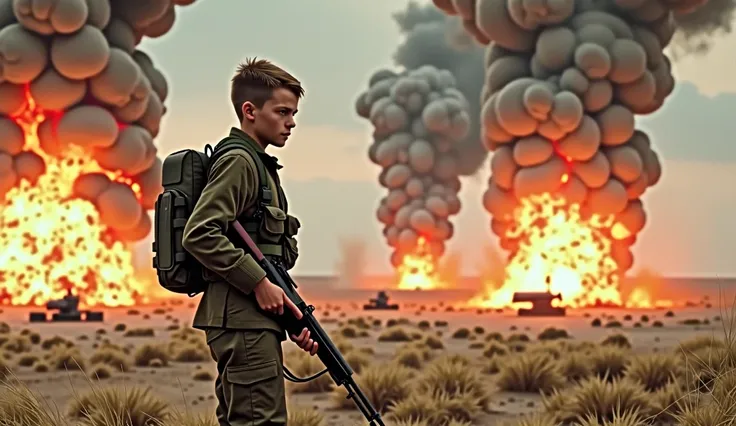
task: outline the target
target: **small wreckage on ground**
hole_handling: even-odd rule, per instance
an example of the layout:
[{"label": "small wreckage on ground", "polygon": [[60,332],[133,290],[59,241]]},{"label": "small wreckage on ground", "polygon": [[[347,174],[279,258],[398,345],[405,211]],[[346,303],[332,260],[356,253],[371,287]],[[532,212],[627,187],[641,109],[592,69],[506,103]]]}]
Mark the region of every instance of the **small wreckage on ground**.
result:
[{"label": "small wreckage on ground", "polygon": [[44,322],[101,322],[105,319],[102,311],[79,310],[79,296],[73,294],[71,289],[68,289],[68,293],[63,298],[49,301],[46,305],[47,310],[52,311],[59,311],[52,313],[50,318],[46,312],[31,312],[29,316],[29,321],[33,323]]}]

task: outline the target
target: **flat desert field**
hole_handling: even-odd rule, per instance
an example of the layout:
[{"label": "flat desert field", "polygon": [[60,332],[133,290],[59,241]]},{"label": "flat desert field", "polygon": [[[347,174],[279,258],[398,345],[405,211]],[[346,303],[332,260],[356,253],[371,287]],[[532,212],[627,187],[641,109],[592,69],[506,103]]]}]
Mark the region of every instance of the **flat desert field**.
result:
[{"label": "flat desert field", "polygon": [[[731,362],[730,311],[701,300],[681,308],[640,310],[601,308],[569,311],[566,317],[546,318],[518,317],[514,310],[449,309],[441,302],[402,303],[399,311],[363,311],[356,301],[317,305],[316,315],[355,370],[357,383],[383,413],[387,424],[417,425],[574,424],[574,416],[592,414],[599,420],[615,417],[615,401],[621,401],[618,411],[635,410],[648,421],[621,424],[721,424],[675,422],[683,408],[675,402],[688,396],[692,388],[702,395],[703,377],[716,375],[700,360],[704,351],[726,348]],[[134,426],[146,424],[147,415],[163,418],[166,411],[199,414],[212,419],[216,403],[214,396],[214,367],[202,333],[189,327],[196,299],[184,298],[149,306],[106,309],[104,323],[28,323],[29,308],[4,307],[0,319],[1,359],[9,371],[7,384],[17,379],[39,396],[40,403],[72,420],[98,409],[106,394],[102,390],[113,386],[123,395]],[[306,384],[286,383],[292,426],[367,424],[341,389],[332,389],[332,380],[325,376]],[[288,340],[283,346],[286,366],[300,378],[322,370],[318,357],[309,357]],[[5,388],[6,402],[0,401],[0,412],[11,409],[10,391]],[[520,414],[541,413],[533,422],[521,423]],[[691,407],[689,415],[707,405],[707,401]]]}]

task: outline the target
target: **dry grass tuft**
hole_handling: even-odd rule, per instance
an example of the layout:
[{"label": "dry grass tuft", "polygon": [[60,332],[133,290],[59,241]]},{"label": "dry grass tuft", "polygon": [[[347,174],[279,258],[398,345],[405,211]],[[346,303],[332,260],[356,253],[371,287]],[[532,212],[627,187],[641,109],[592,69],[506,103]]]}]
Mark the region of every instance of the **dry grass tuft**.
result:
[{"label": "dry grass tuft", "polygon": [[156,396],[150,387],[133,387],[129,389],[123,386],[109,386],[107,387],[95,387],[80,396],[76,395],[69,405],[67,411],[70,418],[80,421],[85,426],[109,425],[122,426],[152,426],[158,421],[166,420],[170,412],[170,404]]},{"label": "dry grass tuft", "polygon": [[395,325],[388,328],[381,333],[378,337],[378,341],[385,342],[407,342],[413,340],[411,335],[408,331],[399,325]]},{"label": "dry grass tuft", "polygon": [[202,345],[201,343],[195,343],[187,342],[189,343],[176,344],[170,346],[170,352],[173,354],[172,361],[186,363],[194,363],[205,362],[211,360],[211,356],[207,347]]},{"label": "dry grass tuft", "polygon": [[678,353],[690,354],[699,352],[703,350],[717,350],[724,349],[726,345],[722,339],[718,339],[714,336],[697,336],[697,337],[680,342],[676,351]]},{"label": "dry grass tuft", "polygon": [[554,327],[550,327],[543,330],[538,336],[538,340],[543,341],[547,340],[551,340],[566,339],[570,337],[567,331],[563,329],[558,329]]},{"label": "dry grass tuft", "polygon": [[163,420],[156,420],[152,426],[219,426],[219,423],[214,415],[198,415],[190,413],[173,412]]},{"label": "dry grass tuft", "polygon": [[684,372],[682,359],[674,354],[664,354],[654,353],[635,356],[630,360],[626,370],[626,377],[642,384],[647,391],[651,392],[656,391],[677,379],[676,378],[681,376]]},{"label": "dry grass tuft", "polygon": [[481,373],[489,375],[494,375],[498,373],[500,369],[500,365],[502,362],[503,357],[494,357],[496,358],[491,358],[481,364]]},{"label": "dry grass tuft", "polygon": [[574,425],[576,426],[639,426],[646,423],[647,417],[641,414],[636,410],[630,410],[622,411],[617,409],[613,414],[610,420],[605,419],[601,422],[595,415],[590,414]]},{"label": "dry grass tuft", "polygon": [[26,336],[20,335],[15,336],[11,336],[3,343],[2,348],[5,352],[6,351],[13,353],[25,353],[30,351],[32,347],[30,340]]},{"label": "dry grass tuft", "polygon": [[484,349],[483,354],[484,357],[491,358],[497,356],[502,356],[507,355],[509,351],[508,347],[504,344],[500,342],[495,340],[491,340]]},{"label": "dry grass tuft", "polygon": [[480,371],[476,368],[470,365],[468,360],[457,356],[443,356],[431,362],[421,373],[417,380],[417,390],[421,393],[433,395],[442,394],[452,397],[467,397],[476,403],[481,410],[486,410],[492,395]]},{"label": "dry grass tuft", "polygon": [[104,364],[120,372],[129,372],[131,369],[131,361],[129,356],[123,352],[123,350],[118,347],[110,345],[102,346],[90,357],[89,361],[94,364]]},{"label": "dry grass tuft", "polygon": [[512,342],[518,342],[527,343],[531,341],[531,340],[528,335],[527,335],[523,333],[516,333],[509,335],[506,341],[511,343]]},{"label": "dry grass tuft", "polygon": [[125,337],[130,337],[134,338],[141,337],[154,337],[156,332],[151,328],[131,328],[126,331],[123,335]]},{"label": "dry grass tuft", "polygon": [[110,378],[114,374],[112,369],[109,365],[103,364],[93,364],[90,370],[91,370],[89,374],[90,378],[94,379],[103,380]]},{"label": "dry grass tuft", "polygon": [[436,394],[411,393],[408,397],[393,404],[386,419],[388,424],[396,424],[400,422],[412,425],[416,424],[433,426],[468,425],[478,418],[481,413],[478,403],[469,395],[450,396],[442,393]]},{"label": "dry grass tuft", "polygon": [[610,334],[599,343],[603,346],[614,346],[627,349],[630,349],[632,346],[629,339],[626,335],[620,333]]},{"label": "dry grass tuft", "polygon": [[652,399],[651,404],[653,409],[655,422],[661,424],[673,424],[677,416],[682,413],[682,408],[688,405],[696,395],[688,392],[684,388],[679,382],[672,382],[652,394]]},{"label": "dry grass tuft", "polygon": [[592,373],[599,377],[606,377],[610,379],[614,379],[623,375],[628,364],[628,360],[631,355],[629,351],[618,346],[602,346],[589,354],[589,359],[592,371]]},{"label": "dry grass tuft", "polygon": [[18,366],[23,367],[30,367],[34,365],[39,359],[40,358],[36,355],[32,354],[23,354],[18,360],[17,362]]},{"label": "dry grass tuft", "polygon": [[555,417],[547,413],[534,413],[525,415],[514,421],[510,421],[503,423],[503,426],[559,426]]},{"label": "dry grass tuft", "polygon": [[192,380],[197,381],[214,381],[215,377],[208,371],[204,370],[195,370],[192,374]]},{"label": "dry grass tuft", "polygon": [[471,333],[471,331],[467,328],[462,327],[456,330],[452,333],[451,337],[454,339],[466,339],[470,337]]},{"label": "dry grass tuft", "polygon": [[532,352],[506,358],[504,363],[500,366],[496,381],[497,385],[501,390],[515,392],[547,392],[563,386],[566,382],[565,377],[562,375],[558,365],[553,358],[546,354],[539,352]]},{"label": "dry grass tuft", "polygon": [[562,391],[556,390],[551,395],[544,398],[543,403],[548,413],[555,415],[561,423],[571,422],[582,418],[593,417],[599,422],[608,421],[613,421],[614,416],[623,412],[634,411],[643,416],[653,415],[653,408],[650,402],[651,397],[640,384],[624,379],[609,381],[604,378],[592,377],[582,381],[571,389]]},{"label": "dry grass tuft", "polygon": [[372,358],[366,353],[362,351],[352,351],[343,355],[348,364],[353,370],[356,373],[361,373],[366,366],[370,365]]},{"label": "dry grass tuft", "polygon": [[48,363],[43,361],[39,361],[34,364],[33,368],[34,372],[39,373],[45,373],[50,371],[51,369]]},{"label": "dry grass tuft", "polygon": [[55,336],[48,339],[42,340],[41,345],[42,349],[46,350],[50,350],[57,346],[71,347],[74,346],[74,343],[60,336]]},{"label": "dry grass tuft", "polygon": [[572,351],[567,353],[558,360],[558,364],[560,372],[569,382],[574,383],[578,382],[589,377],[593,371],[589,360],[585,353],[575,352]]},{"label": "dry grass tuft", "polygon": [[82,371],[82,372],[86,371],[86,360],[76,347],[72,347],[56,346],[52,353],[49,360],[51,365],[55,370]]},{"label": "dry grass tuft", "polygon": [[341,327],[337,332],[337,334],[345,338],[357,338],[359,334],[359,330],[352,326],[348,325]]},{"label": "dry grass tuft", "polygon": [[32,391],[24,384],[13,377],[0,382],[0,425],[15,426],[59,426],[68,424],[64,418],[63,414],[53,408],[45,401]]},{"label": "dry grass tuft", "polygon": [[[169,361],[169,356],[164,347],[160,345],[145,344],[139,347],[138,347],[133,356],[135,366],[142,367],[148,367],[167,366]],[[153,361],[158,360],[158,363]]]},{"label": "dry grass tuft", "polygon": [[[392,422],[392,426],[432,426],[440,423],[430,423],[424,420],[400,420],[393,423]],[[450,420],[449,422],[441,423],[442,426],[473,426],[473,424],[469,422],[460,421],[456,420]]]},{"label": "dry grass tuft", "polygon": [[325,422],[324,415],[319,411],[311,407],[301,406],[290,406],[287,408],[288,420],[287,422],[289,426],[324,426]]},{"label": "dry grass tuft", "polygon": [[557,360],[562,356],[563,352],[568,352],[565,345],[564,346],[565,341],[561,340],[556,340],[552,341],[544,341],[529,345],[526,352],[531,353],[542,353],[548,355],[552,358]]},{"label": "dry grass tuft", "polygon": [[440,350],[444,349],[444,345],[442,341],[442,340],[437,337],[429,335],[425,336],[421,343],[427,347],[434,350]]},{"label": "dry grass tuft", "polygon": [[428,350],[415,347],[408,347],[398,350],[393,358],[398,364],[409,368],[420,369],[426,362],[430,355]]},{"label": "dry grass tuft", "polygon": [[[406,367],[396,365],[392,366],[374,365],[366,368],[359,374],[355,375],[355,380],[358,385],[376,410],[380,412],[385,412],[391,404],[404,399],[412,392],[412,379],[414,375],[414,371]],[[355,409],[353,399],[346,399],[347,393],[344,387],[338,387],[333,390],[331,395],[334,403],[337,408],[348,409]]]}]

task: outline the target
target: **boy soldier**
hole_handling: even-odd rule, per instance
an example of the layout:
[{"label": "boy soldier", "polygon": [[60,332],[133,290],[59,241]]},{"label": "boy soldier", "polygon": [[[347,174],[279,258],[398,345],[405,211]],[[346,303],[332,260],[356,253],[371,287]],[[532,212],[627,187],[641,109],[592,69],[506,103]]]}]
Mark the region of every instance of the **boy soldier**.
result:
[{"label": "boy soldier", "polygon": [[[269,281],[265,272],[245,249],[245,245],[230,224],[237,218],[265,255],[275,262],[280,262],[288,269],[292,267],[298,255],[295,236],[300,225],[297,219],[287,214],[288,206],[276,171],[281,168],[276,159],[265,152],[267,146],[283,147],[294,128],[298,102],[305,92],[299,81],[287,72],[268,61],[253,58],[240,65],[231,83],[231,99],[241,127],[232,128],[228,137],[219,142],[214,151],[224,143],[237,143],[240,149],[229,149],[220,156],[214,156],[207,183],[184,229],[183,247],[204,266],[203,276],[208,284],[194,317],[193,327],[204,330],[212,357],[216,361],[218,374],[215,383],[218,406],[216,412],[220,426],[257,426],[286,425],[287,419],[281,345],[287,334],[277,321],[285,309],[290,309],[301,319],[301,313],[280,288]],[[302,349],[315,356],[318,348],[305,328],[299,336],[291,335],[291,339]]]}]

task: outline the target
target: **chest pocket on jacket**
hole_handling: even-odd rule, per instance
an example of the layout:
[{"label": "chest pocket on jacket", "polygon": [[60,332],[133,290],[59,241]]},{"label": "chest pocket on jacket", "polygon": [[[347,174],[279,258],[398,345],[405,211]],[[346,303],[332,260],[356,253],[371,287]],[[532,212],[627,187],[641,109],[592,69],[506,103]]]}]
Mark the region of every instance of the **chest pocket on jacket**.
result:
[{"label": "chest pocket on jacket", "polygon": [[299,221],[296,217],[287,214],[286,225],[286,229],[283,248],[283,258],[284,266],[288,269],[286,270],[293,268],[297,260],[299,252],[298,251],[298,246],[296,236],[301,225]]},{"label": "chest pocket on jacket", "polygon": [[258,231],[259,240],[264,243],[271,244],[280,244],[286,230],[286,221],[287,217],[286,213],[277,207],[273,206],[264,206],[263,211],[263,216],[261,224]]}]

